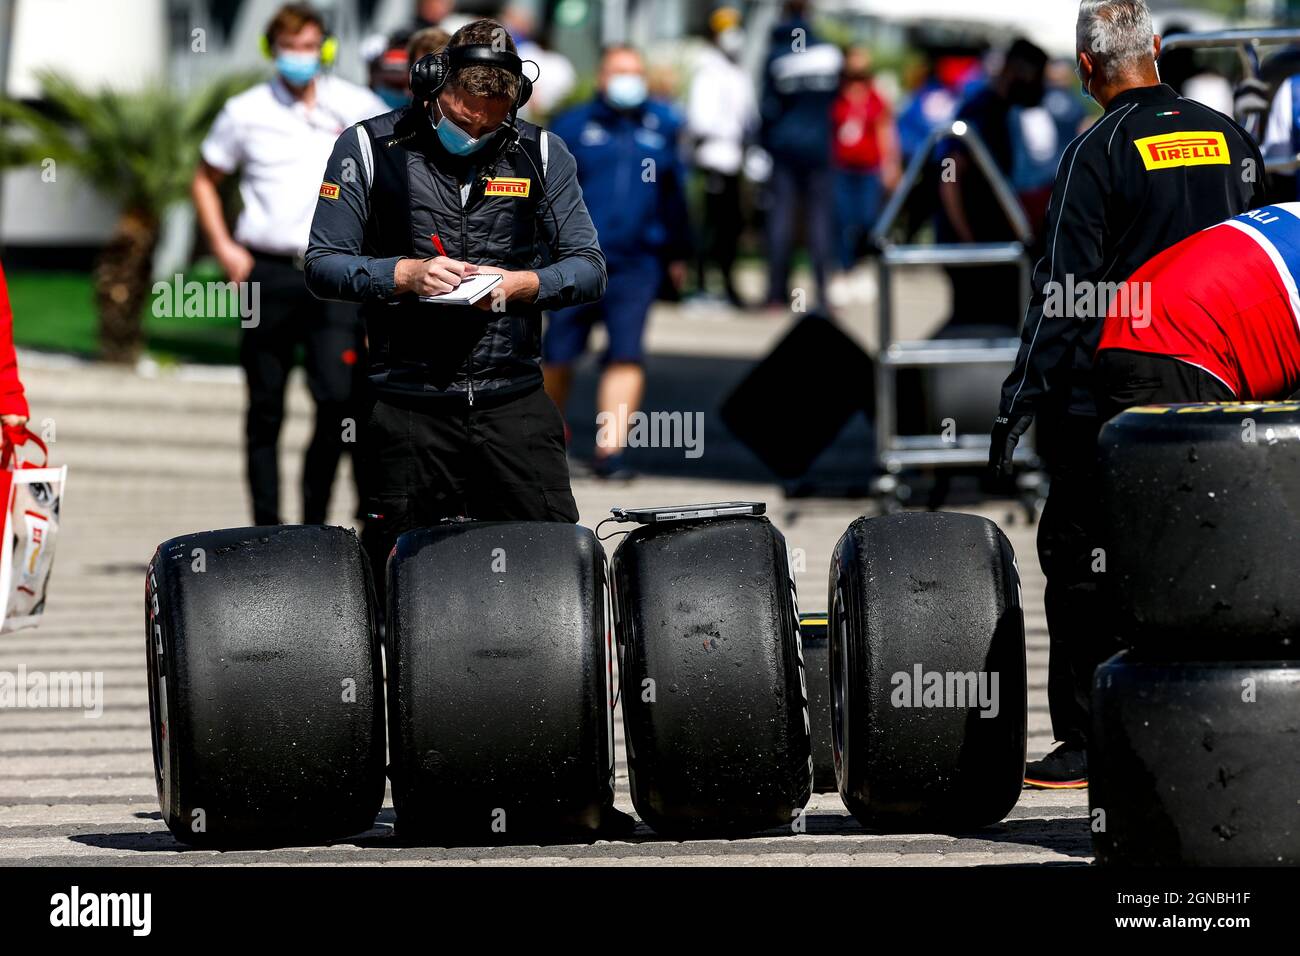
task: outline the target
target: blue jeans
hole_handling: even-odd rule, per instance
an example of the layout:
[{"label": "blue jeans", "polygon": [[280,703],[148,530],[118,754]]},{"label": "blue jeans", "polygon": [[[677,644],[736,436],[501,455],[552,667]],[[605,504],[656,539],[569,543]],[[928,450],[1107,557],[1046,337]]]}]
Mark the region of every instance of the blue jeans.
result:
[{"label": "blue jeans", "polygon": [[862,239],[869,234],[879,216],[883,194],[882,179],[878,173],[848,170],[837,170],[835,176],[836,230],[840,265],[846,270],[853,267],[857,259],[857,250]]}]

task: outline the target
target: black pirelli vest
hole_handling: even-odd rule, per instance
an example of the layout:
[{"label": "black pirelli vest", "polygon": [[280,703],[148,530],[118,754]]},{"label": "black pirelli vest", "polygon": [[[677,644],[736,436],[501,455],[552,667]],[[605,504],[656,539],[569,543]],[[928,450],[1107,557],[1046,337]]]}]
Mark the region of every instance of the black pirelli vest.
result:
[{"label": "black pirelli vest", "polygon": [[[449,258],[511,270],[533,270],[549,261],[539,223],[548,157],[541,129],[517,120],[518,138],[464,160],[444,151],[427,116],[420,109],[409,109],[364,121],[359,128],[369,136],[372,169],[369,212],[362,253],[376,258],[437,256],[433,236],[437,234]],[[392,302],[363,304],[370,351],[369,377],[379,393],[397,397],[447,399],[481,403],[505,400],[540,386],[541,311],[524,303],[510,303],[504,312],[420,303],[414,295]]]}]

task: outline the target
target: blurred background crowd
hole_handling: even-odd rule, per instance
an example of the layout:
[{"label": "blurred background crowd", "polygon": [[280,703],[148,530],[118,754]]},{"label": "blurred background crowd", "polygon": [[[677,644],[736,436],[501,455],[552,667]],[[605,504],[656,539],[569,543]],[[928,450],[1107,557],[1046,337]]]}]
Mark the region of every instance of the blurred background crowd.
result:
[{"label": "blurred background crowd", "polygon": [[[354,84],[347,111],[378,111],[408,102],[407,72],[412,59],[441,48],[453,31],[479,17],[502,22],[538,80],[523,117],[554,129],[577,155],[584,192],[612,268],[607,313],[648,312],[652,301],[670,301],[688,318],[811,312],[848,319],[876,295],[870,260],[883,211],[894,196],[894,233],[922,242],[1039,244],[1052,184],[1065,146],[1100,115],[1074,73],[1077,0],[723,0],[316,0],[331,39],[320,63],[332,82]],[[226,314],[158,307],[158,280],[215,281],[248,277],[222,223],[235,223],[249,198],[232,175],[195,188],[196,171],[221,169],[221,111],[232,97],[288,69],[265,35],[281,0],[3,0],[0,4],[0,247],[13,304],[18,345],[116,361],[237,363],[241,329]],[[1300,23],[1300,0],[1152,0],[1160,33]],[[1160,58],[1161,78],[1189,97],[1230,114],[1240,105],[1242,64],[1235,50],[1174,50]],[[952,270],[951,325],[1016,327],[1021,313],[1015,266]],[[1300,62],[1298,48],[1281,51],[1266,66],[1270,115],[1260,137],[1283,152],[1300,152],[1300,111],[1292,87]],[[602,404],[639,406],[644,387],[638,325],[621,345],[613,324]],[[586,346],[584,318],[572,336],[551,336],[545,350],[549,391],[563,405],[573,361]],[[983,162],[989,160],[1027,213],[1028,237],[1009,220]],[[654,202],[638,207],[627,187],[654,156]],[[972,137],[936,138],[955,123]],[[1278,191],[1293,199],[1294,183],[1281,181]],[[637,272],[647,257],[662,268]],[[302,187],[313,204],[317,182]],[[629,368],[617,375],[621,347]]]},{"label": "blurred background crowd", "polygon": [[[694,307],[790,308],[790,263],[810,263],[815,281],[808,308],[855,302],[853,266],[871,252],[870,228],[932,130],[959,117],[969,120],[1020,198],[1034,227],[1041,225],[1057,163],[1067,143],[1100,112],[1082,95],[1073,69],[1075,0],[956,2],[952,0],[697,3],[674,0],[321,0],[337,44],[332,73],[370,88],[389,106],[405,101],[410,38],[422,29],[424,48],[474,17],[493,16],[507,25],[524,58],[536,62],[540,81],[524,118],[546,124],[576,106],[610,95],[601,78],[601,51],[618,42],[637,51],[647,99],[661,109],[682,161],[688,227],[674,252],[683,264],[660,292]],[[149,277],[216,270],[185,194],[205,128],[232,90],[268,73],[258,41],[277,0],[11,0],[0,7],[0,81],[5,100],[34,107],[42,117],[79,125],[102,155],[63,172],[60,189],[48,188],[49,172],[11,142],[29,134],[10,125],[0,160],[9,165],[0,199],[0,239],[16,296],[44,315],[39,329],[20,318],[20,343],[123,356],[146,344],[157,355],[213,361],[234,347],[229,328],[145,320],[144,339],[121,346],[92,340],[85,311],[125,295],[101,288],[93,298],[83,288],[108,245],[121,244],[125,228],[149,227]],[[998,241],[1008,228],[978,183],[947,190],[937,173],[951,147],[941,146],[903,212],[904,228],[946,241]],[[1161,32],[1286,22],[1291,10],[1284,0],[1159,0],[1152,4]],[[1233,51],[1170,53],[1161,62],[1163,78],[1187,95],[1229,113],[1239,65]],[[95,36],[94,55],[69,58],[76,36]],[[84,305],[54,315],[41,291]],[[736,280],[737,262],[762,277],[747,285]],[[104,89],[130,95],[106,110]],[[123,281],[121,267],[99,273],[104,281]],[[793,29],[806,30],[803,48],[792,50]],[[29,269],[53,273],[27,283]],[[143,172],[135,155],[156,165]],[[610,197],[589,194],[593,206]]]}]

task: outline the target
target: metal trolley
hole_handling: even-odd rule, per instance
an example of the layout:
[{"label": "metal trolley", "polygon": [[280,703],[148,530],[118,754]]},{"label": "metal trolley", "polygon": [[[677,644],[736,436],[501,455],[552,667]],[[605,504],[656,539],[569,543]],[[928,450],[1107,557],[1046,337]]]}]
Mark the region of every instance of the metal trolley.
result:
[{"label": "metal trolley", "polygon": [[1196,33],[1174,34],[1163,39],[1161,46],[1162,53],[1180,49],[1235,49],[1240,57],[1243,75],[1236,92],[1235,118],[1256,140],[1260,139],[1270,104],[1270,93],[1263,81],[1261,47],[1294,44],[1300,42],[1300,29],[1292,28],[1273,29],[1242,29]]},{"label": "metal trolley", "polygon": [[[966,267],[1012,263],[1020,266],[1022,314],[1028,309],[1032,268],[1026,251],[1032,237],[1024,211],[976,131],[960,120],[936,129],[913,159],[900,186],[879,218],[871,236],[880,250],[878,322],[880,349],[876,387],[876,463],[880,472],[872,491],[887,508],[901,507],[911,495],[902,477],[904,472],[976,467],[987,460],[989,441],[987,434],[903,436],[898,431],[897,374],[898,369],[988,365],[1011,368],[1019,347],[1018,338],[895,341],[893,335],[893,284],[897,269],[927,265]],[[890,233],[938,144],[951,139],[962,139],[989,184],[1019,241],[1002,244],[896,245],[889,240]],[[1263,47],[1300,44],[1300,28],[1276,29],[1245,29],[1171,35],[1162,41],[1162,52],[1180,49],[1236,49],[1244,75],[1236,90],[1235,118],[1259,141],[1273,93],[1264,78]],[[1031,521],[1047,482],[1040,472],[1031,431],[1018,447],[1015,460],[1025,469],[1018,474],[1018,484]],[[1266,153],[1264,173],[1294,173],[1300,169],[1300,155],[1289,149]]]},{"label": "metal trolley", "polygon": [[[978,133],[962,120],[936,128],[913,158],[902,181],[874,227],[872,239],[880,251],[878,261],[879,278],[878,309],[879,354],[875,401],[876,462],[880,475],[873,484],[873,492],[887,510],[903,506],[912,494],[902,477],[904,472],[979,467],[989,459],[989,433],[944,435],[900,435],[898,423],[898,369],[942,369],[963,366],[994,366],[1011,370],[1019,349],[1018,337],[896,341],[894,337],[894,278],[899,269],[921,266],[972,267],[1003,264],[1020,266],[1021,317],[1027,311],[1030,295],[1031,266],[1027,249],[1033,236],[1025,213]],[[962,140],[992,187],[997,201],[1018,239],[1010,243],[897,245],[888,238],[908,198],[921,180],[936,146],[951,139]],[[1028,470],[1020,475],[1020,484],[1032,519],[1042,479],[1035,472],[1037,461],[1031,434],[1021,444],[1014,459]]]},{"label": "metal trolley", "polygon": [[[1171,35],[1162,42],[1162,51],[1181,49],[1235,49],[1241,61],[1243,77],[1236,90],[1235,107],[1236,119],[1257,141],[1262,139],[1262,133],[1270,106],[1272,93],[1263,77],[1261,47],[1300,44],[1300,29],[1294,28],[1252,30],[1246,29]],[[1289,149],[1264,154],[1266,173],[1293,174],[1300,168],[1300,155]]]}]

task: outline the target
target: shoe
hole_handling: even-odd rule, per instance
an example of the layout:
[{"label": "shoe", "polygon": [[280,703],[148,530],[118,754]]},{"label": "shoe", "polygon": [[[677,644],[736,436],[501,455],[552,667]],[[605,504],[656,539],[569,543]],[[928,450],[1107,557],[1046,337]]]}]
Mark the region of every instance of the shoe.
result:
[{"label": "shoe", "polygon": [[624,812],[613,807],[605,807],[602,812],[598,833],[599,839],[608,840],[621,840],[632,836],[637,826],[637,820]]},{"label": "shoe", "polygon": [[1050,753],[1038,761],[1030,762],[1026,767],[1024,782],[1026,786],[1037,789],[1083,789],[1088,785],[1086,748],[1081,744],[1066,742],[1059,745]]},{"label": "shoe", "polygon": [[594,458],[591,465],[591,471],[594,478],[607,481],[629,481],[635,477],[635,473],[627,466],[625,456],[622,452],[612,455]]}]

